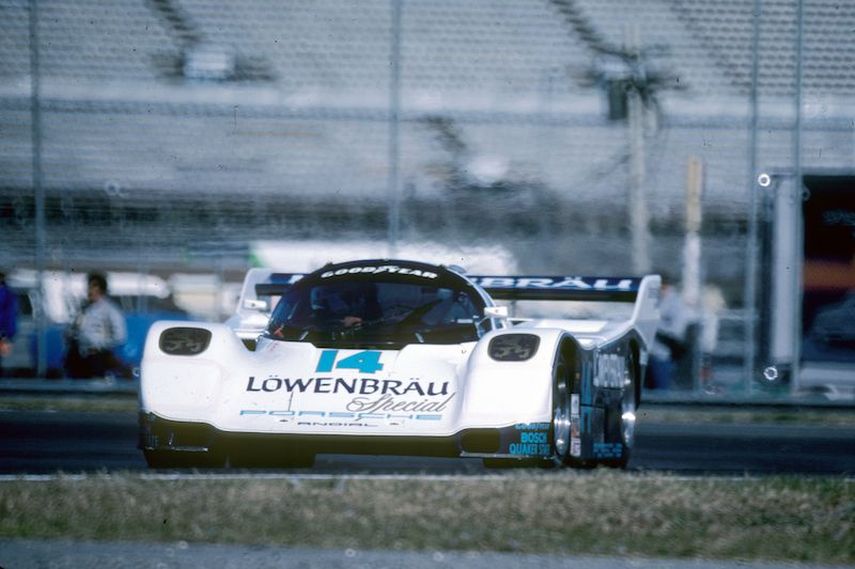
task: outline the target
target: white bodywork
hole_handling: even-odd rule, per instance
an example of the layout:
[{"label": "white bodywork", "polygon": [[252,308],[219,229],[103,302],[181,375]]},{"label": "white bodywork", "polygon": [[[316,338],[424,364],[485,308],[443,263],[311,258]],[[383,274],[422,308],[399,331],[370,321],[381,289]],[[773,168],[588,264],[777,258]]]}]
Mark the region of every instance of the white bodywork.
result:
[{"label": "white bodywork", "polygon": [[[226,324],[192,324],[194,332],[209,331],[211,344],[197,355],[171,355],[163,350],[162,334],[188,324],[183,322],[158,322],[149,331],[141,371],[141,413],[161,421],[207,425],[222,433],[346,437],[453,437],[469,430],[523,428],[519,425],[545,425],[554,420],[554,372],[559,352],[570,342],[586,362],[584,375],[592,386],[624,389],[624,369],[611,364],[619,355],[625,363],[633,348],[642,366],[657,326],[659,278],[653,275],[639,280],[630,319],[539,319],[516,321],[501,317],[505,310],[487,311],[493,328],[475,341],[457,344],[431,344],[414,342],[399,349],[339,349],[261,336],[270,310],[254,296],[254,285],[265,275],[258,271],[248,276],[238,316]],[[539,339],[535,354],[524,361],[499,361],[490,352],[491,341],[503,335],[521,335]],[[247,349],[242,339],[259,337],[255,352]],[[471,283],[488,302],[487,307],[495,305],[484,290]],[[578,415],[578,399],[573,410]]]},{"label": "white bodywork", "polygon": [[[158,322],[150,330],[143,362],[140,397],[142,410],[172,421],[207,423],[223,431],[242,432],[315,434],[451,435],[466,428],[510,426],[522,422],[545,422],[550,420],[550,390],[539,384],[550,381],[554,350],[548,347],[560,340],[562,329],[538,329],[542,344],[535,357],[525,362],[497,363],[485,353],[490,337],[512,329],[493,331],[478,342],[455,345],[410,345],[399,351],[380,350],[381,371],[372,374],[342,368],[325,374],[316,371],[324,349],[305,343],[262,339],[254,352],[248,351],[228,326],[220,324],[203,325],[212,332],[212,344],[204,354],[179,358],[163,354],[157,344],[161,331],[187,323]],[[365,350],[337,350],[338,361]]]}]

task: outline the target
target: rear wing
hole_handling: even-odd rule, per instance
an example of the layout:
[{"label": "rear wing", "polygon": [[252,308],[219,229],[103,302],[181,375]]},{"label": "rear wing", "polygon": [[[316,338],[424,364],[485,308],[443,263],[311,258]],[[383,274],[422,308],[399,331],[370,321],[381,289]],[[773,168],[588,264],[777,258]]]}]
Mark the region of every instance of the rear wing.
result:
[{"label": "rear wing", "polygon": [[281,296],[294,284],[301,279],[304,275],[299,273],[280,273],[271,273],[265,280],[255,283],[255,292],[258,297],[275,296]]},{"label": "rear wing", "polygon": [[660,275],[649,275],[642,277],[588,277],[566,276],[466,276],[473,282],[485,290],[493,299],[515,301],[528,300],[625,302],[634,304],[631,318],[626,324],[637,329],[649,347],[652,343],[659,321],[659,307],[661,280]]},{"label": "rear wing", "polygon": [[272,308],[269,297],[282,295],[287,289],[301,278],[303,274],[279,273],[265,268],[252,268],[247,271],[242,287],[237,309],[238,314],[245,312],[269,312]]},{"label": "rear wing", "polygon": [[[659,320],[659,301],[661,282],[659,275],[649,275],[642,277],[590,277],[568,276],[526,276],[464,275],[470,281],[484,289],[495,300],[601,301],[634,303],[633,314],[628,324],[637,328],[649,346],[652,342]],[[251,269],[245,280],[242,295],[242,307],[250,308],[249,304],[274,296],[280,296],[303,277],[304,273],[287,273],[275,272],[269,269]],[[271,308],[267,302],[263,302],[267,311]]]},{"label": "rear wing", "polygon": [[[500,300],[567,300],[592,301],[634,302],[641,288],[643,277],[578,277],[556,276],[467,276],[468,279],[483,288],[492,298]],[[259,274],[252,284],[256,297],[282,295],[305,275],[298,273],[286,273],[265,271]]]},{"label": "rear wing", "polygon": [[480,286],[494,299],[503,300],[561,300],[594,301],[634,302],[638,294],[643,279],[638,277],[628,277],[622,278],[550,276],[467,276],[471,281]]}]

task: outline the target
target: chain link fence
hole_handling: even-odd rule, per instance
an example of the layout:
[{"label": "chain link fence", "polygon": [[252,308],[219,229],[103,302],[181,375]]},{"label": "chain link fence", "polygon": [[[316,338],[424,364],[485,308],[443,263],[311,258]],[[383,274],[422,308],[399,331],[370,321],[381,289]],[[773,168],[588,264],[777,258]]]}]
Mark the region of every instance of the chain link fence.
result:
[{"label": "chain link fence", "polygon": [[[724,1],[528,0],[524,2],[391,0],[221,4],[212,0],[25,1],[0,0],[0,221],[3,237],[0,265],[8,268],[64,271],[113,270],[169,276],[178,273],[214,274],[218,282],[235,282],[258,257],[258,243],[369,243],[374,255],[394,255],[412,244],[432,245],[445,262],[463,264],[485,249],[511,261],[507,269],[518,273],[607,274],[660,271],[699,285],[696,312],[714,312],[719,320],[705,359],[695,359],[679,387],[747,395],[775,357],[763,349],[762,306],[770,301],[763,274],[771,270],[769,189],[755,183],[760,172],[774,173],[778,191],[799,192],[798,173],[845,171],[855,155],[852,118],[855,15],[831,0]],[[700,216],[694,260],[686,258],[687,217]],[[687,200],[692,162],[701,164],[697,200]]]}]

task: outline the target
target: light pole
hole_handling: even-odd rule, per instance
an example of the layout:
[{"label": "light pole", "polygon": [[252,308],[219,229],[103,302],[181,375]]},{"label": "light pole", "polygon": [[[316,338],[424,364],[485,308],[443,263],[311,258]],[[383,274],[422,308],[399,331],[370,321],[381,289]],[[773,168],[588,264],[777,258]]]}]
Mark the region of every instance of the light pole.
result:
[{"label": "light pole", "polygon": [[34,312],[36,319],[36,377],[45,377],[47,364],[45,319],[43,294],[44,294],[43,282],[45,266],[45,201],[42,177],[41,152],[42,148],[40,98],[40,67],[38,28],[38,7],[37,0],[29,0],[29,9],[31,112],[32,177],[35,206],[35,259],[39,305]]},{"label": "light pole", "polygon": [[396,257],[400,228],[400,202],[399,179],[400,144],[399,139],[400,117],[400,71],[401,49],[401,32],[403,0],[391,0],[391,26],[389,104],[388,176],[387,181],[387,192],[389,201],[388,222],[388,230],[387,234],[389,257]]},{"label": "light pole", "polygon": [[758,105],[759,55],[759,30],[762,5],[761,0],[754,0],[752,20],[752,55],[750,89],[749,154],[748,176],[749,186],[749,205],[748,234],[746,246],[746,263],[743,322],[745,346],[743,368],[746,392],[750,395],[753,390],[756,357],[757,329],[757,280],[758,258],[758,204],[757,185],[766,186],[772,182],[767,174],[762,180],[757,174],[757,147],[759,112]]},{"label": "light pole", "polygon": [[646,194],[645,108],[642,91],[645,80],[645,75],[639,47],[639,29],[635,25],[628,31],[627,46],[630,76],[627,85],[627,100],[630,161],[629,191],[628,200],[629,205],[632,263],[634,274],[641,275],[651,271],[649,217]]},{"label": "light pole", "polygon": [[[796,238],[796,243],[804,243],[804,234],[803,221],[798,204],[801,204],[803,192],[801,143],[802,129],[802,98],[803,76],[804,28],[804,0],[798,0],[797,5],[796,50],[796,57],[794,107],[795,116],[793,142],[793,167],[795,171],[795,177],[792,198],[797,205],[793,230]],[[800,324],[802,320],[803,268],[803,254],[795,256],[796,262],[792,272],[793,288],[797,296],[794,322]],[[793,361],[790,388],[794,395],[800,387],[800,376],[802,341],[801,326],[793,332]]]}]

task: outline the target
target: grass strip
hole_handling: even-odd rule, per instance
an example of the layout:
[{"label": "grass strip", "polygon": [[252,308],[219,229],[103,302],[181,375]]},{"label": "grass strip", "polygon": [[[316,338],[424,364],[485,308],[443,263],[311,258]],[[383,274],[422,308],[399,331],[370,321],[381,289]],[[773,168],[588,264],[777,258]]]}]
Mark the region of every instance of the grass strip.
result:
[{"label": "grass strip", "polygon": [[0,536],[11,538],[63,538],[94,540],[186,541],[364,549],[485,551],[777,560],[846,564],[855,562],[855,503],[851,481],[843,478],[792,478],[690,479],[599,470],[591,472],[523,473],[479,479],[349,479],[301,480],[297,479],[153,480],[130,474],[64,478],[43,482],[10,481],[0,484]]}]

